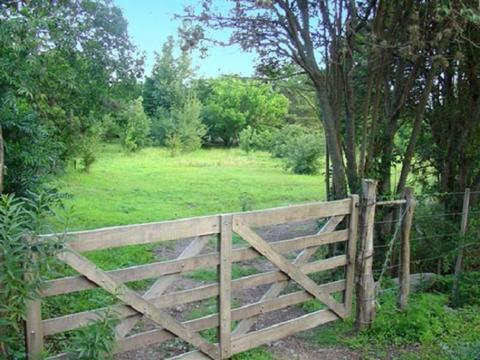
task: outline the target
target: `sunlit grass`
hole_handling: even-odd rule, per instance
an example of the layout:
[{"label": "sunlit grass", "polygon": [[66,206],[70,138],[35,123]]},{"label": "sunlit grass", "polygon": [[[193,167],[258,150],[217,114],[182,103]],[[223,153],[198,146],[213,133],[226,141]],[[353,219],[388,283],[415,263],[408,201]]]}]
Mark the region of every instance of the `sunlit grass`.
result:
[{"label": "sunlit grass", "polygon": [[242,198],[248,195],[252,208],[257,209],[311,201],[322,200],[326,197],[322,175],[311,176],[290,174],[285,171],[280,160],[274,159],[267,153],[255,152],[247,155],[238,149],[207,149],[171,158],[167,150],[160,148],[148,148],[133,154],[125,154],[118,145],[105,145],[88,174],[72,168],[55,182],[60,190],[69,194],[66,204],[73,206],[72,229],[88,229],[106,226],[147,222],[242,210]]}]

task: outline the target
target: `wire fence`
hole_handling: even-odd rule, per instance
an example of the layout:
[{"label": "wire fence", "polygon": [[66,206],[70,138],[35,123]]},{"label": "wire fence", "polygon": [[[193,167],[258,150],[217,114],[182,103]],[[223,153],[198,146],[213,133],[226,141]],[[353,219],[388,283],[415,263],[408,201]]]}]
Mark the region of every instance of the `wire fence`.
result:
[{"label": "wire fence", "polygon": [[[410,237],[411,254],[410,265],[412,272],[423,272],[447,274],[453,272],[455,259],[461,250],[472,247],[478,247],[480,252],[480,209],[470,205],[466,215],[462,208],[465,192],[452,192],[448,193],[431,193],[416,195],[415,199],[416,205]],[[402,198],[389,196],[379,196],[377,200],[377,217],[374,223],[376,237],[374,243],[374,264],[373,271],[374,277],[378,284],[378,293],[397,291],[399,286],[383,286],[383,277],[395,278],[400,270],[399,253],[400,244],[398,233],[402,223],[405,212],[405,205],[401,203]],[[461,222],[463,216],[468,216],[467,220],[470,226],[470,233],[475,232],[478,236],[470,236],[469,241],[459,242],[462,238],[461,227]],[[470,196],[480,194],[480,191],[470,191]],[[447,205],[458,208],[449,209]],[[446,266],[439,266],[440,263]]]}]

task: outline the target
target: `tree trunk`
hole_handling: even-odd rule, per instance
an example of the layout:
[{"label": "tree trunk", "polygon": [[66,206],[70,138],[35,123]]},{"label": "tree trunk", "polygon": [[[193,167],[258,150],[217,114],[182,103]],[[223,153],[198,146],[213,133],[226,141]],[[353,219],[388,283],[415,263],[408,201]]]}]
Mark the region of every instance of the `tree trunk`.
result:
[{"label": "tree trunk", "polygon": [[431,92],[434,76],[435,68],[432,68],[428,74],[426,83],[425,88],[423,92],[422,97],[417,107],[415,119],[410,139],[403,159],[401,173],[397,187],[397,195],[403,192],[405,188],[408,175],[410,172],[411,167],[411,163],[414,153],[417,142],[420,136],[425,113],[426,106]]},{"label": "tree trunk", "polygon": [[345,166],[343,160],[343,154],[335,119],[330,104],[328,97],[324,90],[319,88],[319,84],[315,83],[316,90],[322,112],[322,119],[324,127],[326,141],[332,165],[332,178],[334,190],[334,198],[345,198],[347,194],[346,175]]}]

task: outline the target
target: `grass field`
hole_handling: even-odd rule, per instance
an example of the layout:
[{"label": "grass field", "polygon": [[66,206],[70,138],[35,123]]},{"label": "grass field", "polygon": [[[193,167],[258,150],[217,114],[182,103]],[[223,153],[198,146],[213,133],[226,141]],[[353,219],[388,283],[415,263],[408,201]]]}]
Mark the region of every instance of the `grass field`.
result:
[{"label": "grass field", "polygon": [[284,170],[280,160],[271,158],[270,154],[254,152],[247,155],[238,149],[210,149],[182,155],[172,158],[164,148],[148,148],[134,154],[125,154],[118,145],[109,144],[104,146],[89,173],[69,168],[66,174],[54,182],[60,189],[70,195],[65,204],[73,206],[71,223],[73,229],[90,229],[104,226],[139,223],[243,210],[242,208],[258,209],[310,201],[324,200],[325,196],[323,176],[296,175],[288,173]]}]

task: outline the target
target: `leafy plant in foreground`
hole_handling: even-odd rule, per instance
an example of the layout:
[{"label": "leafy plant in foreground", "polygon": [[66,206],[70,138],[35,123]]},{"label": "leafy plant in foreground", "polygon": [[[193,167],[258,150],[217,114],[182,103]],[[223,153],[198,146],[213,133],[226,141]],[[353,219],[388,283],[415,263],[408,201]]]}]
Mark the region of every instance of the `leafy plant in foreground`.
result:
[{"label": "leafy plant in foreground", "polygon": [[59,198],[55,195],[44,193],[32,194],[30,198],[19,198],[12,195],[0,195],[0,202],[0,353],[6,359],[23,358],[23,321],[25,317],[26,301],[38,298],[38,291],[43,279],[42,274],[46,274],[51,270],[50,265],[55,254],[61,246],[61,239],[54,237],[39,240],[36,236],[45,230],[45,217],[52,214],[51,207]]}]

